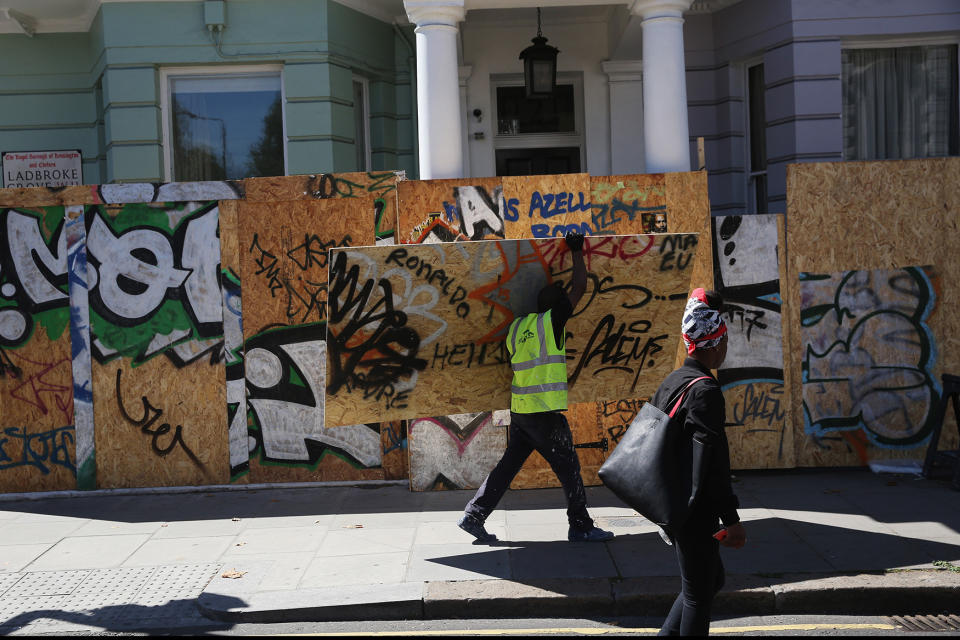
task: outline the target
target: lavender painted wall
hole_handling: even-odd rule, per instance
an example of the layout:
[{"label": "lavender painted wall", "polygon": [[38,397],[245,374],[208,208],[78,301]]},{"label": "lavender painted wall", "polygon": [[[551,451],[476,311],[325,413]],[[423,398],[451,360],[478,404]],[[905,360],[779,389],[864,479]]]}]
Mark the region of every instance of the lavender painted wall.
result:
[{"label": "lavender painted wall", "polygon": [[747,158],[745,63],[764,62],[769,211],[783,213],[786,205],[786,166],[791,163],[842,160],[841,93],[841,49],[845,42],[867,39],[896,39],[899,44],[914,38],[935,37],[960,38],[960,3],[956,0],[872,0],[868,2],[840,2],[836,0],[745,0],[712,14],[688,14],[684,31],[692,158],[696,158],[695,139],[704,136],[711,203],[714,215],[747,213],[746,180]]}]

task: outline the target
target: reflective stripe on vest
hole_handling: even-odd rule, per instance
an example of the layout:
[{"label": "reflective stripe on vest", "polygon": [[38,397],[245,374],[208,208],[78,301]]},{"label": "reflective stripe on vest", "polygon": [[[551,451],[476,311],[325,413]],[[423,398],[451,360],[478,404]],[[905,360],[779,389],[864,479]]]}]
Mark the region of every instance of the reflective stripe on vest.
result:
[{"label": "reflective stripe on vest", "polygon": [[552,323],[552,311],[542,314],[531,314],[515,319],[509,330],[507,346],[511,357],[511,366],[514,373],[511,389],[511,410],[517,413],[531,413],[567,409],[567,381],[565,349],[555,344],[555,336]]}]

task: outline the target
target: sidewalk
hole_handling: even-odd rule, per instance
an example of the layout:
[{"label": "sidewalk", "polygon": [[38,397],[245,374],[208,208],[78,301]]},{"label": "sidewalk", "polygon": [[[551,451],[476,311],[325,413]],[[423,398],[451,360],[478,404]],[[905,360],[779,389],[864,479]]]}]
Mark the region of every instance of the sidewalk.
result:
[{"label": "sidewalk", "polygon": [[[502,540],[494,546],[476,545],[455,524],[472,491],[411,492],[399,484],[122,495],[104,494],[0,502],[0,633],[101,628],[124,630],[205,622],[198,611],[222,623],[339,619],[639,615],[664,615],[679,587],[674,551],[662,542],[655,528],[601,487],[588,488],[588,506],[598,525],[618,534],[610,543],[567,543],[564,501],[560,489],[510,491],[487,525]],[[942,560],[960,567],[960,494],[944,484],[906,476],[875,475],[865,470],[805,470],[739,473],[735,485],[749,539],[744,550],[722,549],[729,580],[716,605],[717,612],[753,614],[791,613],[904,614],[960,612],[960,573],[932,564]]]}]

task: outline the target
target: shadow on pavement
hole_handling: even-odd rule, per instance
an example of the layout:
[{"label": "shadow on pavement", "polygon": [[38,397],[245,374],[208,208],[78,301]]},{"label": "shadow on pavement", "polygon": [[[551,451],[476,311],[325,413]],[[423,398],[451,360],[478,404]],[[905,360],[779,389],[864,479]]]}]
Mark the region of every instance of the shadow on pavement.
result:
[{"label": "shadow on pavement", "polygon": [[[450,512],[450,521],[455,522],[474,490],[412,492],[404,485],[353,485],[345,486],[209,491],[181,493],[109,494],[74,497],[49,497],[33,500],[0,501],[0,512],[59,516],[131,523],[349,514],[429,512]],[[736,489],[743,509],[760,508],[815,513],[866,515],[879,522],[900,523],[942,523],[944,536],[960,533],[960,499],[946,484],[928,480],[875,475],[865,468],[853,469],[804,469],[737,472]],[[515,511],[564,508],[563,493],[557,488],[508,491],[500,506]],[[587,488],[589,508],[626,508],[609,490],[602,486]]]},{"label": "shadow on pavement", "polygon": [[[960,544],[909,538],[889,533],[854,529],[843,526],[794,521],[777,518],[767,518],[745,522],[749,542],[742,550],[721,549],[727,575],[751,575],[767,579],[772,584],[782,584],[809,579],[812,574],[830,574],[864,572],[879,572],[892,569],[934,569],[934,560],[960,561]],[[462,579],[508,579],[520,583],[549,579],[678,577],[679,573],[674,548],[664,544],[658,533],[652,532],[618,535],[613,541],[605,543],[571,543],[564,541],[538,541],[506,540],[487,545],[475,545],[476,551],[460,554],[427,557],[426,562],[464,572]]]},{"label": "shadow on pavement", "polygon": [[[100,630],[119,633],[148,632],[152,635],[178,635],[190,632],[194,635],[205,632],[230,630],[234,627],[233,623],[214,621],[203,616],[198,609],[195,598],[181,600],[172,600],[164,605],[152,606],[133,604],[123,604],[95,607],[85,611],[65,611],[61,609],[47,609],[39,608],[21,612],[0,623],[0,635],[9,635],[30,625],[29,631],[35,634],[67,634]],[[226,608],[246,607],[244,600],[226,596],[215,596],[223,600],[217,605]]]}]

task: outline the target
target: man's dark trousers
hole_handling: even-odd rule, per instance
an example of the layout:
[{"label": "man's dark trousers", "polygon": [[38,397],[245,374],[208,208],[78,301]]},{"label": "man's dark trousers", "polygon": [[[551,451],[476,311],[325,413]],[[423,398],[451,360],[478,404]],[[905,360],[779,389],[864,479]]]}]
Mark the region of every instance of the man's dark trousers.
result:
[{"label": "man's dark trousers", "polygon": [[592,529],[593,522],[587,512],[584,487],[580,474],[580,464],[574,447],[568,421],[562,412],[551,412],[520,414],[511,412],[508,444],[502,457],[465,509],[466,513],[483,523],[494,509],[532,451],[536,450],[545,458],[562,484],[568,506],[567,514],[570,526],[579,531]]}]

